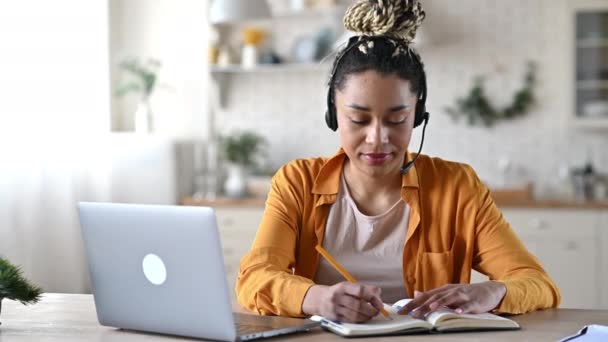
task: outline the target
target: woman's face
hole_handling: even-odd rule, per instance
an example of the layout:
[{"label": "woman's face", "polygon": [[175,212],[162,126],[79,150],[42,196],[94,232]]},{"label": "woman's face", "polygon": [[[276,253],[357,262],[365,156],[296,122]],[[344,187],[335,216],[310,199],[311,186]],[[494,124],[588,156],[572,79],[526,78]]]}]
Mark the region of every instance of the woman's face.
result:
[{"label": "woman's face", "polygon": [[340,142],[354,168],[371,177],[380,177],[388,175],[393,175],[401,169],[404,161],[404,156],[410,141],[414,122],[417,95],[410,90],[410,82],[400,78],[395,74],[384,75],[372,70],[349,75],[346,79],[343,89],[336,91],[335,96]]}]

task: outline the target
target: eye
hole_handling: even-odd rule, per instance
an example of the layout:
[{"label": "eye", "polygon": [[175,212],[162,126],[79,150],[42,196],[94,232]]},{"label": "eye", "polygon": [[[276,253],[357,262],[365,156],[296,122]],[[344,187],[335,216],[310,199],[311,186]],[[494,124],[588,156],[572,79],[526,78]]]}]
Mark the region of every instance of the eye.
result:
[{"label": "eye", "polygon": [[359,125],[363,125],[367,124],[369,120],[365,118],[354,116],[352,116],[348,119],[354,124]]},{"label": "eye", "polygon": [[394,126],[403,124],[406,122],[407,118],[408,117],[404,115],[400,115],[400,116],[392,118],[389,120],[388,121],[389,124]]}]

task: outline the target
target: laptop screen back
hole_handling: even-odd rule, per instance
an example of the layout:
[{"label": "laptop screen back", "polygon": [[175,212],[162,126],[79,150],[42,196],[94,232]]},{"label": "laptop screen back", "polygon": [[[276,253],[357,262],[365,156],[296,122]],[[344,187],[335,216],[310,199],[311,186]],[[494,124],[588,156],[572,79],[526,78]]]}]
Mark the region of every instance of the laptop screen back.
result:
[{"label": "laptop screen back", "polygon": [[220,340],[234,340],[236,336],[228,287],[225,276],[221,245],[214,212],[212,208],[198,207],[96,203],[81,202],[79,206],[80,220],[86,249],[98,318],[101,324],[114,327]]}]

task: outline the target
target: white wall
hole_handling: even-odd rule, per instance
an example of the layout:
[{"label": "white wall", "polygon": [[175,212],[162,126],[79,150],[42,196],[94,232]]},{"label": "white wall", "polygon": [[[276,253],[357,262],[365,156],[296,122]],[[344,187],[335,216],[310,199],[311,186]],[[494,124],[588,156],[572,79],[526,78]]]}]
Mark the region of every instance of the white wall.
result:
[{"label": "white wall", "polygon": [[0,235],[0,255],[21,266],[26,277],[48,292],[78,292],[88,287],[84,254],[75,203],[80,200],[107,200],[110,194],[109,156],[105,154],[104,135],[109,129],[109,117],[108,6],[106,1],[85,2],[77,0],[26,0],[0,2],[0,95]]},{"label": "white wall", "polygon": [[[119,81],[127,77],[117,66],[124,57],[153,57],[160,60],[163,65],[159,74],[159,82],[169,87],[158,87],[150,100],[155,115],[156,133],[167,136],[192,137],[199,136],[205,132],[204,124],[208,100],[206,95],[208,74],[206,70],[208,36],[207,13],[207,0],[181,0],[177,1],[165,0],[110,0],[110,53],[112,86],[116,87]],[[137,100],[136,94],[123,99],[112,98],[112,131],[131,131],[133,127],[133,116]]]},{"label": "white wall", "polygon": [[[422,24],[431,42],[420,49],[428,72],[429,93],[428,108],[432,116],[427,131],[424,153],[470,163],[484,179],[491,183],[499,183],[497,160],[504,155],[523,167],[537,186],[537,193],[547,194],[555,181],[560,164],[566,162],[577,166],[583,162],[589,149],[599,170],[608,173],[608,131],[592,132],[575,129],[567,121],[573,113],[571,94],[572,53],[569,41],[571,34],[566,0],[485,0],[461,0],[456,3],[449,0],[426,0],[424,4],[428,19]],[[236,129],[255,129],[266,135],[271,143],[271,157],[275,167],[293,158],[332,154],[337,148],[337,136],[326,127],[323,120],[326,82],[328,70],[322,68],[317,71],[283,73],[253,73],[231,76],[227,105],[218,118],[219,125],[226,132]],[[466,126],[464,122],[454,123],[443,110],[468,90],[475,75],[488,74],[487,89],[497,104],[504,104],[511,101],[514,91],[521,85],[526,60],[538,61],[537,106],[524,118],[502,123],[491,129]],[[275,33],[284,35],[310,31],[314,21],[276,20]],[[411,143],[411,150],[419,148],[419,129]]]},{"label": "white wall", "polygon": [[[175,164],[177,144],[170,136],[177,135],[184,139],[206,132],[203,123],[206,108],[204,58],[206,27],[206,1],[105,1],[84,2],[77,0],[25,0],[17,2],[0,2],[0,32],[5,33],[0,40],[0,168],[0,255],[21,266],[26,276],[48,292],[88,292],[90,287],[76,206],[78,201],[107,201],[172,204],[178,200]],[[165,63],[161,77],[174,88],[173,92],[161,92],[151,101],[160,115],[161,136],[138,136],[130,134],[110,134],[110,65],[115,66],[121,56],[155,56]],[[115,102],[113,107],[129,111],[128,103]]]}]

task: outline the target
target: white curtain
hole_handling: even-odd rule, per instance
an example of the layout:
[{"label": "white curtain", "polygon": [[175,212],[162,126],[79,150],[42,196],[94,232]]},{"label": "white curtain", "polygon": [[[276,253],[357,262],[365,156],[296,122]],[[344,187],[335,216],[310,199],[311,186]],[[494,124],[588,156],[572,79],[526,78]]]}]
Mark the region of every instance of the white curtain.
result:
[{"label": "white curtain", "polygon": [[83,1],[79,0],[21,0],[0,2],[0,254],[22,267],[26,276],[49,292],[84,292],[89,290],[86,268],[75,204],[80,200],[104,201],[110,199],[110,157],[104,145],[109,131],[109,78],[108,5],[106,0]]}]

